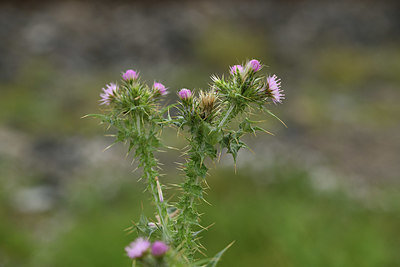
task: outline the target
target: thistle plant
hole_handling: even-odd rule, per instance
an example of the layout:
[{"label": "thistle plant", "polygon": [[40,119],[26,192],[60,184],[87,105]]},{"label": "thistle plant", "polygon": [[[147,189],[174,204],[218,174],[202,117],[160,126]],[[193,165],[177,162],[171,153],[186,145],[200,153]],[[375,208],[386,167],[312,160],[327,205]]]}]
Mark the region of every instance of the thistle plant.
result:
[{"label": "thistle plant", "polygon": [[159,135],[163,127],[164,121],[162,117],[164,110],[160,108],[159,102],[159,98],[167,93],[165,86],[160,83],[155,82],[151,88],[140,81],[138,73],[132,70],[127,70],[122,76],[121,85],[111,84],[106,87],[101,95],[101,104],[106,106],[106,114],[102,115],[93,115],[101,118],[103,121],[116,128],[115,143],[120,142],[128,143],[129,146],[128,151],[134,150],[134,158],[138,160],[139,166],[143,168],[143,173],[142,177],[147,183],[147,189],[151,194],[157,210],[157,216],[161,229],[162,239],[171,243],[171,223],[168,216],[167,205],[164,201],[161,186],[159,181],[158,162],[153,153],[161,146]]},{"label": "thistle plant", "polygon": [[[204,192],[208,187],[206,180],[209,162],[217,159],[219,154],[225,152],[231,154],[235,163],[240,149],[248,147],[242,139],[245,134],[260,131],[270,133],[255,124],[250,118],[254,110],[259,110],[278,118],[266,107],[272,103],[281,103],[284,97],[280,82],[276,75],[266,77],[259,74],[263,66],[258,60],[253,59],[241,65],[232,66],[227,77],[212,76],[209,90],[199,90],[197,93],[185,88],[178,91],[178,103],[162,108],[160,101],[167,92],[167,87],[156,81],[151,87],[141,81],[137,71],[129,70],[123,73],[120,84],[112,83],[105,87],[101,96],[100,104],[105,107],[103,114],[95,114],[89,115],[100,118],[103,122],[116,129],[115,142],[128,143],[128,151],[133,151],[133,155],[142,169],[142,178],[146,183],[147,189],[156,208],[154,219],[142,215],[133,228],[137,233],[138,238],[125,248],[128,256],[141,266],[215,266],[222,255],[229,246],[212,258],[197,261],[197,252],[201,252],[204,248],[199,241],[202,231],[208,228],[201,225],[200,215],[197,208],[205,200]],[[179,184],[180,194],[176,202],[167,203],[163,195],[165,190],[160,181],[159,163],[154,154],[162,145],[160,135],[164,127],[173,127],[185,136],[188,144],[183,154],[186,161],[183,168],[185,179]],[[177,110],[177,116],[171,117],[169,112],[172,108]],[[237,120],[237,124],[230,123]]]}]

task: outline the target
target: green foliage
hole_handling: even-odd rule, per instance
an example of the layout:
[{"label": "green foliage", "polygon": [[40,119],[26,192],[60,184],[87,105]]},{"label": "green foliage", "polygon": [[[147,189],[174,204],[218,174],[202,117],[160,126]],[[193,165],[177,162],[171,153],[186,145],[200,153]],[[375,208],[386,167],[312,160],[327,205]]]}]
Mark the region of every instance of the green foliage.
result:
[{"label": "green foliage", "polygon": [[[205,232],[203,242],[209,251],[216,251],[228,240],[234,239],[237,243],[227,252],[219,266],[328,266],[332,267],[353,266],[397,266],[400,260],[395,249],[399,242],[398,236],[400,219],[396,215],[398,208],[393,211],[370,207],[339,189],[328,192],[321,192],[313,188],[308,171],[292,165],[285,164],[263,169],[256,173],[247,169],[242,169],[234,176],[227,172],[220,172],[213,174],[219,178],[209,182],[215,193],[207,200],[220,204],[216,207],[205,206],[201,211],[207,215],[206,223],[217,221],[219,226]],[[393,209],[395,201],[390,204]]]}]

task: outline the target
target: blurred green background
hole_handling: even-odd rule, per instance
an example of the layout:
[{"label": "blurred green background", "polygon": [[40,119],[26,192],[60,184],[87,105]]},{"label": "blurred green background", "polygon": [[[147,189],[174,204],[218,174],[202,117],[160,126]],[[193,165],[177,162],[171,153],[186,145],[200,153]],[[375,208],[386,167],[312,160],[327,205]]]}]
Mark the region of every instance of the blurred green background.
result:
[{"label": "blurred green background", "polygon": [[[130,68],[138,70],[147,82],[160,81],[169,87],[168,103],[176,98],[175,91],[181,88],[207,88],[212,73],[227,74],[228,66],[253,58],[261,59],[266,66],[263,71],[280,76],[287,98],[283,105],[270,107],[290,127],[286,128],[272,118],[266,117],[265,127],[275,133],[274,137],[261,134],[247,139],[252,151],[240,151],[236,174],[232,160],[227,156],[211,167],[207,199],[212,205],[203,205],[203,225],[216,224],[204,234],[203,243],[208,249],[205,254],[212,256],[232,241],[236,242],[224,256],[220,266],[400,266],[400,163],[400,90],[400,27],[399,4],[394,1],[217,1],[102,1],[98,2],[4,1],[0,3],[0,182],[0,266],[131,266],[122,249],[136,236],[125,231],[142,211],[152,217],[152,208],[142,182],[137,182],[141,172],[131,172],[135,167],[122,144],[103,151],[113,140],[104,136],[105,128],[92,119],[79,119],[85,114],[99,112],[98,96],[105,83],[118,80],[121,71]],[[158,155],[164,166],[163,184],[181,182],[183,174],[175,169],[184,160],[173,149]],[[178,148],[186,145],[172,130],[165,130],[165,142]]]}]

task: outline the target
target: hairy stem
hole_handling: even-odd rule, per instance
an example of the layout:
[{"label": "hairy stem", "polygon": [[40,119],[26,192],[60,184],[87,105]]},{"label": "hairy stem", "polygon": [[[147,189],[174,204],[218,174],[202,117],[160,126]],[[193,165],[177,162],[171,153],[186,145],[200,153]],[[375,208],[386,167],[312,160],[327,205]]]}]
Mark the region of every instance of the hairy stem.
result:
[{"label": "hairy stem", "polygon": [[151,194],[157,209],[157,213],[160,219],[162,230],[164,240],[169,243],[172,241],[171,236],[171,231],[168,218],[167,206],[165,202],[161,200],[157,188],[157,184],[156,177],[160,175],[157,170],[158,163],[154,155],[153,151],[155,148],[151,146],[154,140],[157,139],[151,125],[146,128],[151,130],[146,135],[146,129],[145,125],[142,125],[142,119],[138,113],[136,116],[136,125],[138,133],[139,139],[143,139],[142,140],[137,148],[138,156],[139,156],[141,165],[143,166],[143,175],[146,179],[148,184],[148,188]]},{"label": "hairy stem", "polygon": [[169,222],[168,217],[167,206],[165,202],[161,200],[159,194],[158,194],[156,177],[160,174],[154,169],[157,167],[157,162],[152,151],[147,150],[149,149],[144,149],[142,157],[141,157],[144,168],[144,176],[146,177],[149,187],[151,193],[155,203],[162,228],[163,236],[165,241],[169,243],[171,242],[171,232],[170,227],[168,224]]},{"label": "hairy stem", "polygon": [[136,121],[138,133],[139,137],[141,134],[141,119],[139,115],[137,113],[136,117]]},{"label": "hairy stem", "polygon": [[199,178],[204,178],[207,172],[207,168],[203,162],[204,155],[201,155],[200,148],[203,144],[201,139],[192,137],[191,142],[191,148],[189,152],[189,159],[185,166],[185,173],[186,175],[185,182],[181,185],[183,193],[178,203],[178,208],[181,210],[176,223],[177,226],[175,240],[177,246],[181,245],[184,250],[187,251],[187,255],[191,260],[197,248],[196,237],[193,231],[193,227],[199,224],[199,218],[200,216],[197,210],[196,204],[196,200],[202,198],[202,193],[203,189],[199,182]]}]

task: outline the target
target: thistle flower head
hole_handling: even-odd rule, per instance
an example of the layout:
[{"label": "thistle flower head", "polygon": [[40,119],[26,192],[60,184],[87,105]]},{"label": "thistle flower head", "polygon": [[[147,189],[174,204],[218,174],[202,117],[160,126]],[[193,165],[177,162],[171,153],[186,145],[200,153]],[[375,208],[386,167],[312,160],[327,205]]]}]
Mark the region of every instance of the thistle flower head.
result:
[{"label": "thistle flower head", "polygon": [[112,83],[106,85],[106,88],[102,88],[103,91],[104,92],[100,94],[101,100],[100,98],[101,105],[110,105],[111,100],[115,97],[115,94],[118,89],[118,87],[116,84]]},{"label": "thistle flower head", "polygon": [[183,100],[187,100],[191,98],[192,96],[192,92],[188,89],[184,88],[180,90],[178,94],[181,99]]},{"label": "thistle flower head", "polygon": [[261,64],[258,60],[254,59],[250,60],[247,64],[248,68],[254,71],[255,72],[259,71],[261,68]]},{"label": "thistle flower head", "polygon": [[169,92],[167,92],[167,88],[161,83],[157,82],[154,82],[153,87],[154,90],[161,95],[165,95]]},{"label": "thistle flower head", "polygon": [[199,95],[199,107],[203,116],[203,118],[206,118],[215,113],[216,104],[217,100],[217,96],[214,91],[205,92],[201,91]]},{"label": "thistle flower head", "polygon": [[155,241],[152,246],[151,248],[151,252],[153,256],[158,257],[162,256],[169,250],[169,246],[163,242],[161,241]]},{"label": "thistle flower head", "polygon": [[141,258],[148,250],[150,246],[150,242],[147,240],[141,237],[139,237],[133,242],[128,246],[124,248],[129,258],[133,259],[137,258]]},{"label": "thistle flower head", "polygon": [[230,74],[233,75],[237,73],[237,72],[241,73],[245,70],[244,69],[242,65],[235,65],[231,67],[230,68]]},{"label": "thistle flower head", "polygon": [[276,75],[272,75],[267,77],[266,90],[268,95],[272,100],[275,104],[278,103],[282,103],[282,101],[285,97],[284,98],[283,90],[281,90],[281,81]]},{"label": "thistle flower head", "polygon": [[135,71],[131,69],[127,70],[122,74],[122,76],[123,80],[128,81],[136,80],[138,77],[138,73]]}]

